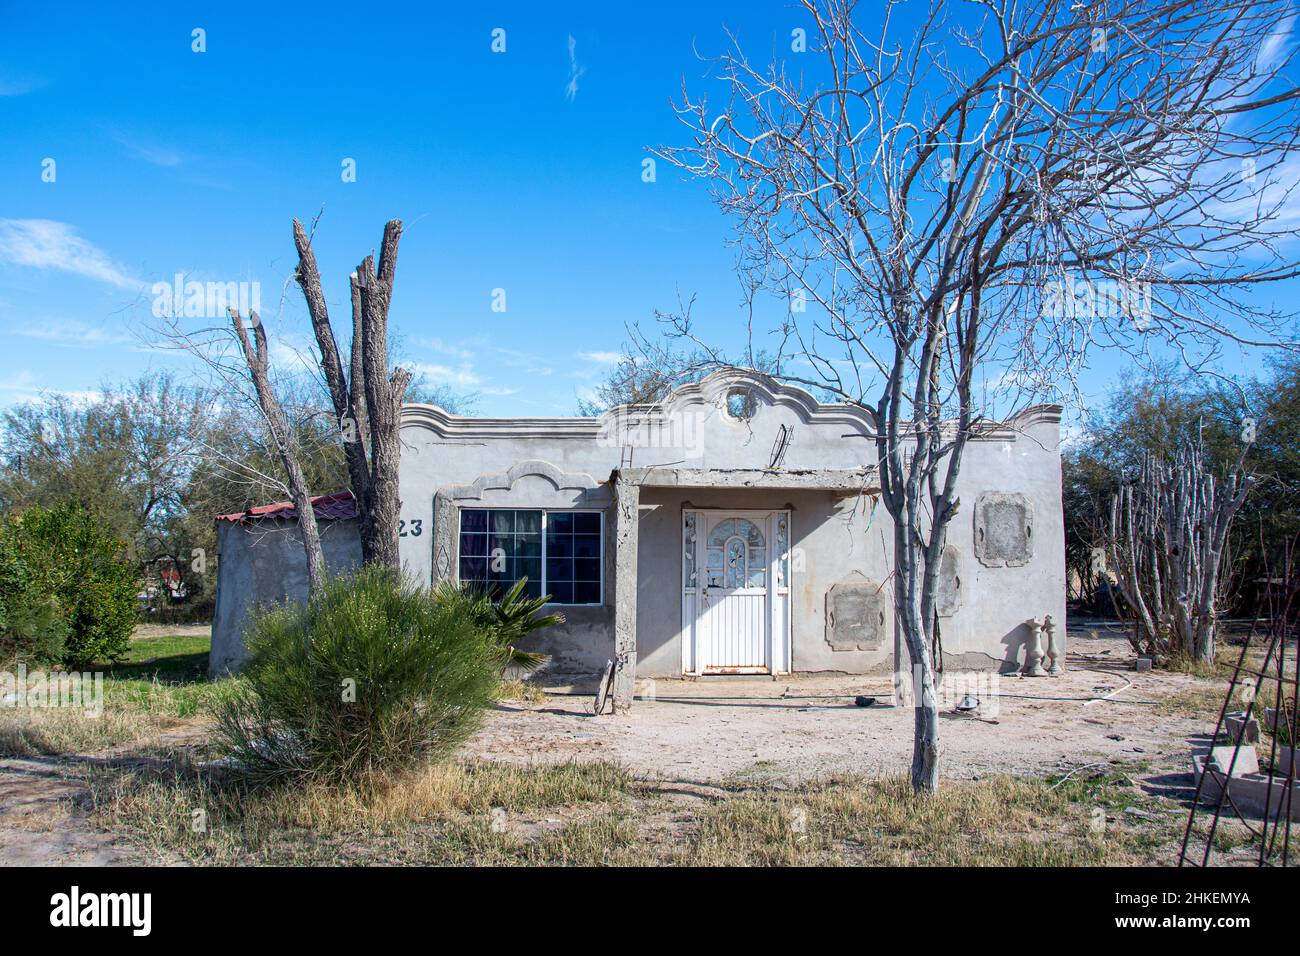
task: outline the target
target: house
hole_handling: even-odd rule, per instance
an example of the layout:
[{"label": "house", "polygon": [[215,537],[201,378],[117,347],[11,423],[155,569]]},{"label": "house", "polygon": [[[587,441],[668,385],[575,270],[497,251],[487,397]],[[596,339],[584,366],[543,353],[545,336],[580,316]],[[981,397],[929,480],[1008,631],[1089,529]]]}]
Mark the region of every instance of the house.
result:
[{"label": "house", "polygon": [[[879,501],[873,414],[856,406],[820,403],[806,392],[755,372],[726,370],[679,389],[657,406],[624,406],[590,418],[477,418],[452,415],[432,405],[407,405],[402,418],[400,553],[406,574],[425,586],[448,580],[505,586],[526,576],[530,592],[550,595],[567,623],[536,634],[531,648],[550,655],[547,678],[590,677],[616,661],[615,703],[628,706],[634,678],[831,671],[853,673],[891,672],[906,655],[895,635],[891,579],[892,521]],[[1039,405],[973,438],[966,450],[959,484],[961,509],[951,528],[941,567],[939,631],[945,665],[965,669],[1014,669],[1029,637],[1028,618],[1065,620],[1065,569],[1059,450],[1060,408]]]},{"label": "house", "polygon": [[[217,517],[217,583],[208,674],[215,677],[236,671],[246,657],[242,635],[255,608],[289,600],[305,602],[308,592],[306,557],[297,528],[297,512],[291,502],[281,502]],[[355,503],[350,490],[311,498],[327,567],[331,572],[344,572],[361,566],[361,547]]]},{"label": "house", "polygon": [[[890,577],[893,523],[878,498],[874,415],[856,406],[818,403],[809,393],[754,372],[726,370],[679,389],[658,406],[617,408],[595,418],[468,418],[426,405],[406,406],[403,421],[401,560],[415,580],[509,583],[526,575],[533,592],[551,594],[567,623],[539,633],[536,648],[550,655],[553,673],[592,675],[613,658],[619,665],[614,693],[628,703],[633,676],[893,671],[897,653]],[[958,485],[962,508],[951,529],[941,568],[940,633],[945,663],[965,669],[1012,669],[1029,635],[1027,618],[1065,620],[1065,568],[1059,449],[1060,407],[1036,406],[969,442]]]}]

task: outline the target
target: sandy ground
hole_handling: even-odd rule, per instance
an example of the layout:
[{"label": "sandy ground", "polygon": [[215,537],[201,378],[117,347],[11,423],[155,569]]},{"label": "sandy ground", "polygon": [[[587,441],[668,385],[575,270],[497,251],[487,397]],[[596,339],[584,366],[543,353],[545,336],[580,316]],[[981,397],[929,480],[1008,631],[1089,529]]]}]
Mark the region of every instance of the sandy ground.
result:
[{"label": "sandy ground", "polygon": [[[729,778],[788,784],[844,771],[880,775],[905,773],[910,763],[912,709],[893,705],[891,678],[821,675],[779,679],[719,678],[638,682],[638,699],[630,716],[592,716],[590,694],[551,695],[543,703],[503,703],[466,747],[463,755],[527,764],[577,759],[618,761],[646,779],[707,785]],[[1071,633],[1066,673],[1058,677],[1026,678],[1003,676],[983,694],[978,717],[959,716],[948,707],[941,720],[941,772],[947,778],[973,778],[1002,773],[1041,775],[1111,762],[1146,765],[1136,779],[1148,791],[1183,795],[1191,778],[1186,763],[1192,744],[1213,729],[1207,722],[1168,715],[1157,704],[1163,697],[1204,684],[1182,674],[1133,672],[1131,649],[1122,638]],[[126,755],[108,755],[0,760],[0,865],[117,865],[148,862],[121,841],[88,825],[85,790],[66,773],[76,763]],[[190,742],[205,729],[199,723],[167,734],[150,744]],[[857,707],[852,699],[858,694],[877,697],[874,707]]]},{"label": "sandy ground", "polygon": [[145,862],[122,841],[90,826],[86,820],[85,790],[79,783],[67,778],[58,760],[40,759],[6,759],[0,763],[0,865],[21,866],[57,865],[68,866],[109,866]]},{"label": "sandy ground", "polygon": [[[630,715],[593,717],[590,695],[554,697],[537,704],[512,703],[497,711],[466,749],[474,756],[525,763],[575,759],[609,759],[654,779],[708,783],[738,774],[791,783],[842,771],[881,775],[907,772],[911,756],[912,708],[894,706],[890,677],[818,676],[773,679],[723,678],[637,682],[638,698]],[[941,773],[949,778],[973,778],[1002,773],[1037,775],[1109,760],[1150,763],[1153,770],[1184,772],[1191,738],[1210,731],[1204,722],[1160,714],[1153,702],[1199,683],[1183,675],[1132,671],[1132,652],[1124,639],[1071,636],[1066,673],[1057,677],[1000,676],[991,688],[1000,696],[983,695],[978,717],[960,716],[950,708],[941,716]],[[876,696],[877,705],[862,708],[853,704],[856,695]]]}]

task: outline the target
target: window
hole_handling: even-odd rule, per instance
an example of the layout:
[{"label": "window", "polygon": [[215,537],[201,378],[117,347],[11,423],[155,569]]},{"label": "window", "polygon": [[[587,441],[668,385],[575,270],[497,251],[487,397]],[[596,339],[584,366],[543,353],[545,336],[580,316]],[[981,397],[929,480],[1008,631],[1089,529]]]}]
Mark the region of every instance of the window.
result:
[{"label": "window", "polygon": [[462,583],[505,592],[524,576],[528,578],[524,593],[535,597],[548,593],[555,604],[602,604],[602,548],[603,516],[600,512],[493,509],[461,509],[460,516],[459,578]]},{"label": "window", "polygon": [[738,421],[747,421],[752,418],[757,409],[757,401],[753,393],[747,388],[742,388],[731,389],[726,396],[726,408],[728,416]]}]

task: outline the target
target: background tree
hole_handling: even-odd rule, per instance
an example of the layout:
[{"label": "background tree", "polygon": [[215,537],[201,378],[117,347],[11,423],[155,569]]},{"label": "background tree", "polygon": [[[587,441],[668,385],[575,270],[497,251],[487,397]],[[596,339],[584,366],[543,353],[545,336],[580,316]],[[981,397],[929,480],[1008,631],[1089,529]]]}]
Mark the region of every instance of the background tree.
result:
[{"label": "background tree", "polygon": [[1238,454],[1220,481],[1212,472],[1202,439],[1188,440],[1171,459],[1147,455],[1131,478],[1125,477],[1111,499],[1109,547],[1120,593],[1136,618],[1132,643],[1139,653],[1158,658],[1181,657],[1212,665],[1215,659],[1217,613],[1222,603],[1221,568],[1231,526],[1253,483],[1242,468],[1253,437],[1247,431]]},{"label": "background tree", "polygon": [[112,536],[95,510],[71,501],[47,509],[36,505],[17,515],[0,516],[0,581],[6,585],[0,596],[0,651],[54,661],[77,667],[118,660],[125,653],[137,618],[138,569],[126,558],[126,542]]},{"label": "background tree", "polygon": [[211,531],[189,522],[185,495],[193,480],[200,453],[214,427],[216,402],[209,392],[182,384],[173,373],[149,372],[129,382],[105,386],[99,395],[79,398],[53,392],[6,410],[0,421],[5,456],[0,461],[0,511],[17,512],[74,502],[93,512],[108,534],[126,542],[126,557],[137,565],[155,596],[169,596],[158,576],[161,559],[180,574],[179,589],[186,594],[189,607],[202,607],[205,590],[202,575],[191,575],[191,554],[194,548],[210,548]]},{"label": "background tree", "polygon": [[107,386],[97,398],[78,398],[55,392],[5,410],[0,422],[5,457],[0,463],[0,509],[20,509],[37,505],[50,507],[71,499],[98,512],[112,533],[137,546],[146,533],[160,534],[183,509],[181,498],[213,416],[214,398],[205,391],[181,385],[173,374],[153,372],[121,385]]},{"label": "background tree", "polygon": [[[666,398],[674,388],[696,381],[720,366],[730,366],[770,373],[779,372],[778,358],[761,349],[755,350],[751,344],[741,355],[728,358],[712,347],[683,348],[676,337],[647,334],[638,324],[628,328],[629,342],[621,351],[619,358],[586,398],[578,399],[578,415],[595,416],[619,405],[643,405],[656,403]],[[680,304],[680,312],[674,313],[655,312],[656,320],[671,324],[685,317],[688,322],[694,302],[694,297]],[[748,294],[744,304],[752,310],[752,294]]]},{"label": "background tree", "polygon": [[[1287,542],[1300,532],[1300,450],[1300,356],[1283,351],[1272,358],[1264,375],[1243,380],[1225,380],[1190,375],[1167,363],[1145,376],[1121,383],[1101,410],[1088,417],[1063,456],[1063,490],[1068,564],[1073,578],[1084,588],[1079,597],[1086,600],[1114,568],[1096,561],[1096,553],[1110,550],[1110,501],[1125,479],[1134,477],[1148,458],[1171,460],[1186,442],[1202,443],[1208,471],[1222,479],[1240,451],[1243,422],[1254,422],[1255,440],[1245,464],[1255,482],[1232,525],[1223,564],[1221,611],[1255,613],[1269,567],[1279,567]],[[1110,614],[1115,610],[1108,600],[1092,605],[1097,613]]]},{"label": "background tree", "polygon": [[[1037,0],[990,0],[960,8],[935,0],[923,9],[892,3],[859,16],[854,2],[804,0],[809,50],[793,73],[778,58],[755,67],[737,42],[711,64],[726,93],[719,108],[684,89],[678,113],[692,141],[657,153],[709,185],[716,203],[735,223],[742,285],[776,295],[791,306],[779,327],[780,353],[808,363],[808,374],[782,374],[874,411],[881,499],[893,520],[894,604],[916,683],[912,785],[930,792],[938,783],[938,723],[933,639],[940,557],[959,503],[955,488],[967,442],[997,418],[1066,391],[1093,343],[1150,353],[1163,347],[1195,364],[1212,363],[1225,340],[1265,345],[1290,343],[1286,317],[1249,295],[1263,283],[1298,275],[1286,212],[1300,121],[1297,88],[1285,76],[1293,53],[1283,41],[1293,11],[1283,0]],[[693,327],[682,321],[674,331],[702,345]]]}]

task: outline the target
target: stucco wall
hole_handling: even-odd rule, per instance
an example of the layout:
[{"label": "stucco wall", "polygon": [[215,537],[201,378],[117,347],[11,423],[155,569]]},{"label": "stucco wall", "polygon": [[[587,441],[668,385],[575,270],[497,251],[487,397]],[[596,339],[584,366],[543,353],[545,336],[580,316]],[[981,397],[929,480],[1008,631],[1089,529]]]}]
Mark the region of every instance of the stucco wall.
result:
[{"label": "stucco wall", "polygon": [[[565,607],[568,623],[538,636],[535,647],[553,655],[555,674],[591,674],[613,655],[613,513],[608,475],[616,468],[768,469],[778,448],[785,446],[777,472],[859,469],[874,464],[873,418],[861,409],[817,403],[801,390],[778,385],[763,377],[726,374],[680,390],[664,406],[672,441],[621,440],[616,411],[598,419],[474,419],[452,416],[430,406],[408,406],[403,412],[402,511],[409,534],[400,541],[404,568],[414,581],[426,584],[456,573],[456,517],[458,507],[600,507],[606,510],[605,604],[600,607]],[[962,507],[950,530],[961,594],[958,612],[940,622],[946,659],[958,666],[1009,668],[1022,656],[1026,618],[1049,614],[1064,623],[1064,546],[1060,497],[1059,410],[1035,409],[966,448],[959,489]],[[878,652],[832,650],[826,639],[826,593],[841,580],[887,584],[893,525],[877,498],[824,491],[644,487],[642,491],[638,561],[638,674],[663,677],[681,673],[681,512],[684,502],[703,508],[792,510],[792,657],[794,670],[864,672],[893,666],[893,642]],[[985,491],[1025,494],[1033,522],[1033,554],[1023,567],[987,567],[974,556],[975,500]],[[753,416],[743,422],[725,412],[726,396],[736,386],[748,388],[757,402]]]},{"label": "stucco wall", "polygon": [[[251,614],[256,608],[286,601],[305,602],[308,594],[306,558],[296,523],[282,520],[262,520],[255,522],[219,522],[217,527],[218,549],[218,577],[209,666],[210,675],[219,676],[236,671],[245,659],[243,635]],[[319,522],[323,553],[330,571],[341,572],[360,567],[361,547],[356,520]]]}]

